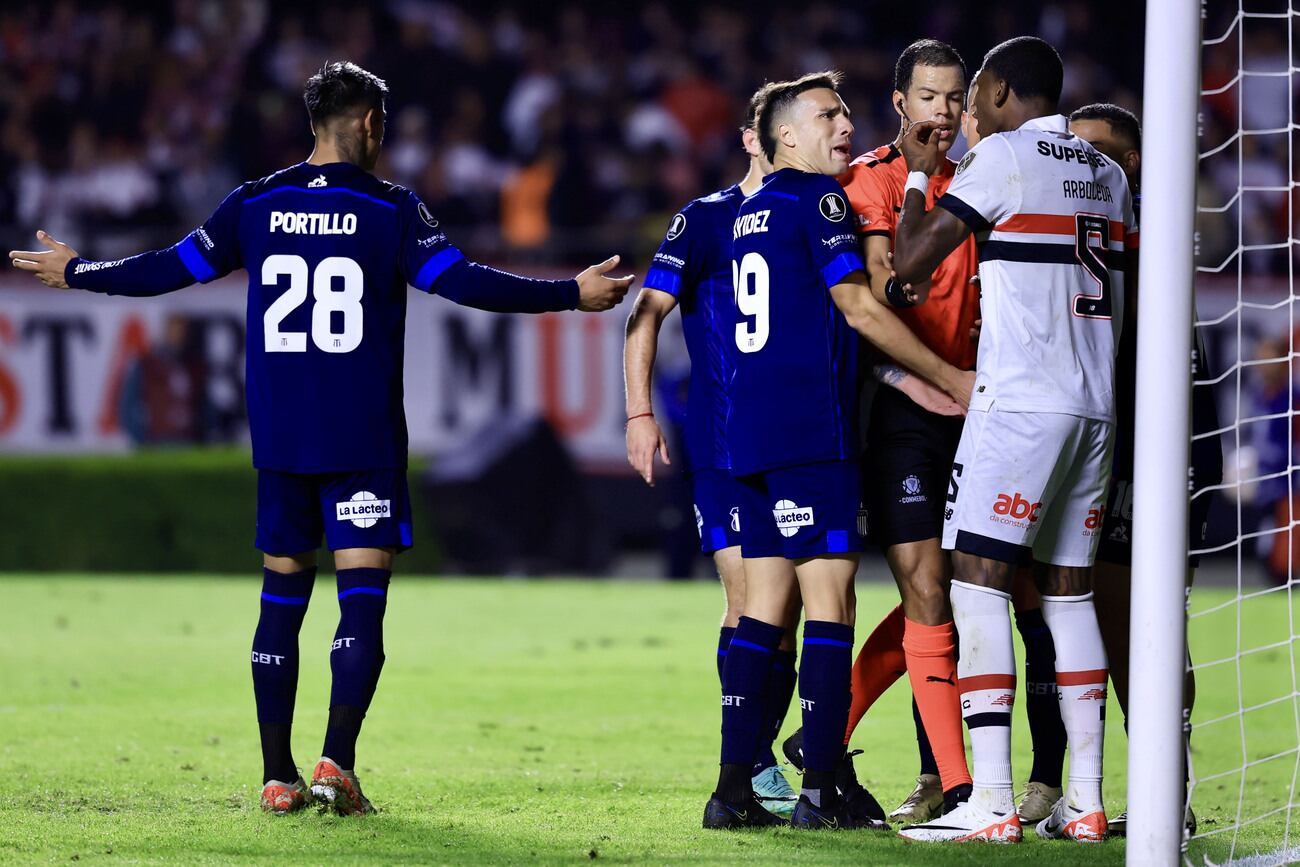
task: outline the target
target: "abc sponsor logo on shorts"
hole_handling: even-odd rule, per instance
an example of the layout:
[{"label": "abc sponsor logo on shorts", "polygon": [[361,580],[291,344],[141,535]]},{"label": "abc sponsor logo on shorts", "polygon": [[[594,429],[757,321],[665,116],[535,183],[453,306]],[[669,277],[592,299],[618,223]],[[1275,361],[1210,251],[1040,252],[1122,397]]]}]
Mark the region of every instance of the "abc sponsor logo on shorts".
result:
[{"label": "abc sponsor logo on shorts", "polygon": [[1031,502],[1017,491],[1011,494],[1000,493],[993,505],[990,520],[994,522],[1025,528],[1037,522],[1043,503],[1039,502]]},{"label": "abc sponsor logo on shorts", "polygon": [[773,515],[778,529],[782,536],[787,537],[795,536],[801,526],[811,526],[814,522],[814,510],[810,507],[799,507],[793,502],[785,499],[775,502],[773,510]]},{"label": "abc sponsor logo on shorts", "polygon": [[1106,508],[1105,504],[1099,504],[1088,510],[1088,511],[1083,523],[1084,527],[1082,534],[1085,537],[1090,537],[1097,534],[1100,530],[1105,516]]},{"label": "abc sponsor logo on shorts", "polygon": [[336,516],[338,521],[351,521],[355,527],[367,528],[375,525],[379,519],[391,517],[391,501],[387,499],[380,500],[370,491],[358,491],[347,501],[336,503]]}]

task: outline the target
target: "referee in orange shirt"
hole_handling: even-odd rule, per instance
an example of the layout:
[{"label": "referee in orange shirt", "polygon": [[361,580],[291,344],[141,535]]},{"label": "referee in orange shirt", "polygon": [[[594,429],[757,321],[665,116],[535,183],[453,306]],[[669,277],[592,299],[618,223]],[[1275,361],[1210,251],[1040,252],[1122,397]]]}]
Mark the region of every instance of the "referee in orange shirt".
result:
[{"label": "referee in orange shirt", "polygon": [[[874,396],[866,431],[867,449],[862,463],[864,497],[871,536],[882,548],[899,588],[902,604],[888,615],[864,645],[853,669],[853,705],[849,732],[874,701],[906,668],[919,714],[918,739],[922,744],[923,766],[915,791],[890,817],[908,823],[925,822],[965,800],[972,786],[965,755],[954,654],[956,639],[948,596],[952,565],[940,545],[954,456],[963,426],[960,410],[942,391],[884,357],[873,372],[884,385]],[[926,303],[895,312],[928,348],[958,370],[973,371],[976,358],[974,331],[979,314],[979,290],[971,281],[979,265],[973,236],[943,260],[933,274]],[[913,120],[938,120],[941,153],[949,148],[957,135],[966,89],[963,59],[950,45],[926,38],[907,47],[896,62],[893,106],[901,120],[900,135]],[[904,198],[908,167],[895,142],[861,155],[841,179],[856,213],[870,280],[883,286],[890,280],[894,229]],[[953,180],[955,164],[947,160],[943,171],[929,180],[928,203],[931,208]],[[926,767],[926,735],[937,767]]]}]

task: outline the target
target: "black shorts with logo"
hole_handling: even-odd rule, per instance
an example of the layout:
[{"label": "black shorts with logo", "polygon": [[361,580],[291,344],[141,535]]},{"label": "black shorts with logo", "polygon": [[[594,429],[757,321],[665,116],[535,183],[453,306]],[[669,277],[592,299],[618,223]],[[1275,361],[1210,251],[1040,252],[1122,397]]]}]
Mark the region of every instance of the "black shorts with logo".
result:
[{"label": "black shorts with logo", "polygon": [[866,448],[861,465],[863,470],[863,490],[869,539],[884,548],[899,544],[941,538],[944,521],[944,510],[953,461],[961,435],[964,418],[937,415],[921,408],[893,387],[881,386],[874,395],[867,427]]}]

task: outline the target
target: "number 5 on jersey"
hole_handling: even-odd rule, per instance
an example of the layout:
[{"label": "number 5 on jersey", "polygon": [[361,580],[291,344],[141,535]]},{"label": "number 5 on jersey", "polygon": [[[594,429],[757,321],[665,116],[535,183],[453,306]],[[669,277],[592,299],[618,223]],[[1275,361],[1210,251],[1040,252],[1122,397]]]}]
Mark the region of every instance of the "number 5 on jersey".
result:
[{"label": "number 5 on jersey", "polygon": [[770,324],[769,313],[769,268],[764,258],[756,252],[748,252],[739,262],[733,261],[733,286],[737,307],[745,318],[737,323],[735,333],[737,346],[742,352],[751,353],[760,351],[768,340]]},{"label": "number 5 on jersey", "polygon": [[[319,263],[312,276],[314,302],[312,312],[312,341],[322,351],[332,353],[350,353],[361,343],[363,331],[363,309],[361,302],[364,289],[364,278],[359,263],[347,257],[327,257]],[[306,352],[306,333],[280,331],[280,323],[307,298],[308,266],[302,256],[277,254],[267,257],[262,266],[262,284],[273,289],[284,275],[290,279],[288,289],[267,307],[264,317],[265,352]],[[334,332],[334,313],[341,314],[342,331]],[[341,281],[341,289],[335,289],[335,280]]]}]

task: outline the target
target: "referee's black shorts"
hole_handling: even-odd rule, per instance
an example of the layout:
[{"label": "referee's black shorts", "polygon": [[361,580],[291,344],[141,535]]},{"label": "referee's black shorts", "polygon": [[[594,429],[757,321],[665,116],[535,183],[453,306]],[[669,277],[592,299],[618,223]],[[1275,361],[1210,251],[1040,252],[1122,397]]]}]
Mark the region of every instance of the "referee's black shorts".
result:
[{"label": "referee's black shorts", "polygon": [[895,545],[941,537],[952,465],[964,422],[961,416],[941,416],[923,409],[896,389],[882,385],[875,393],[867,426],[866,449],[862,462],[864,499],[869,540],[886,549]]}]

